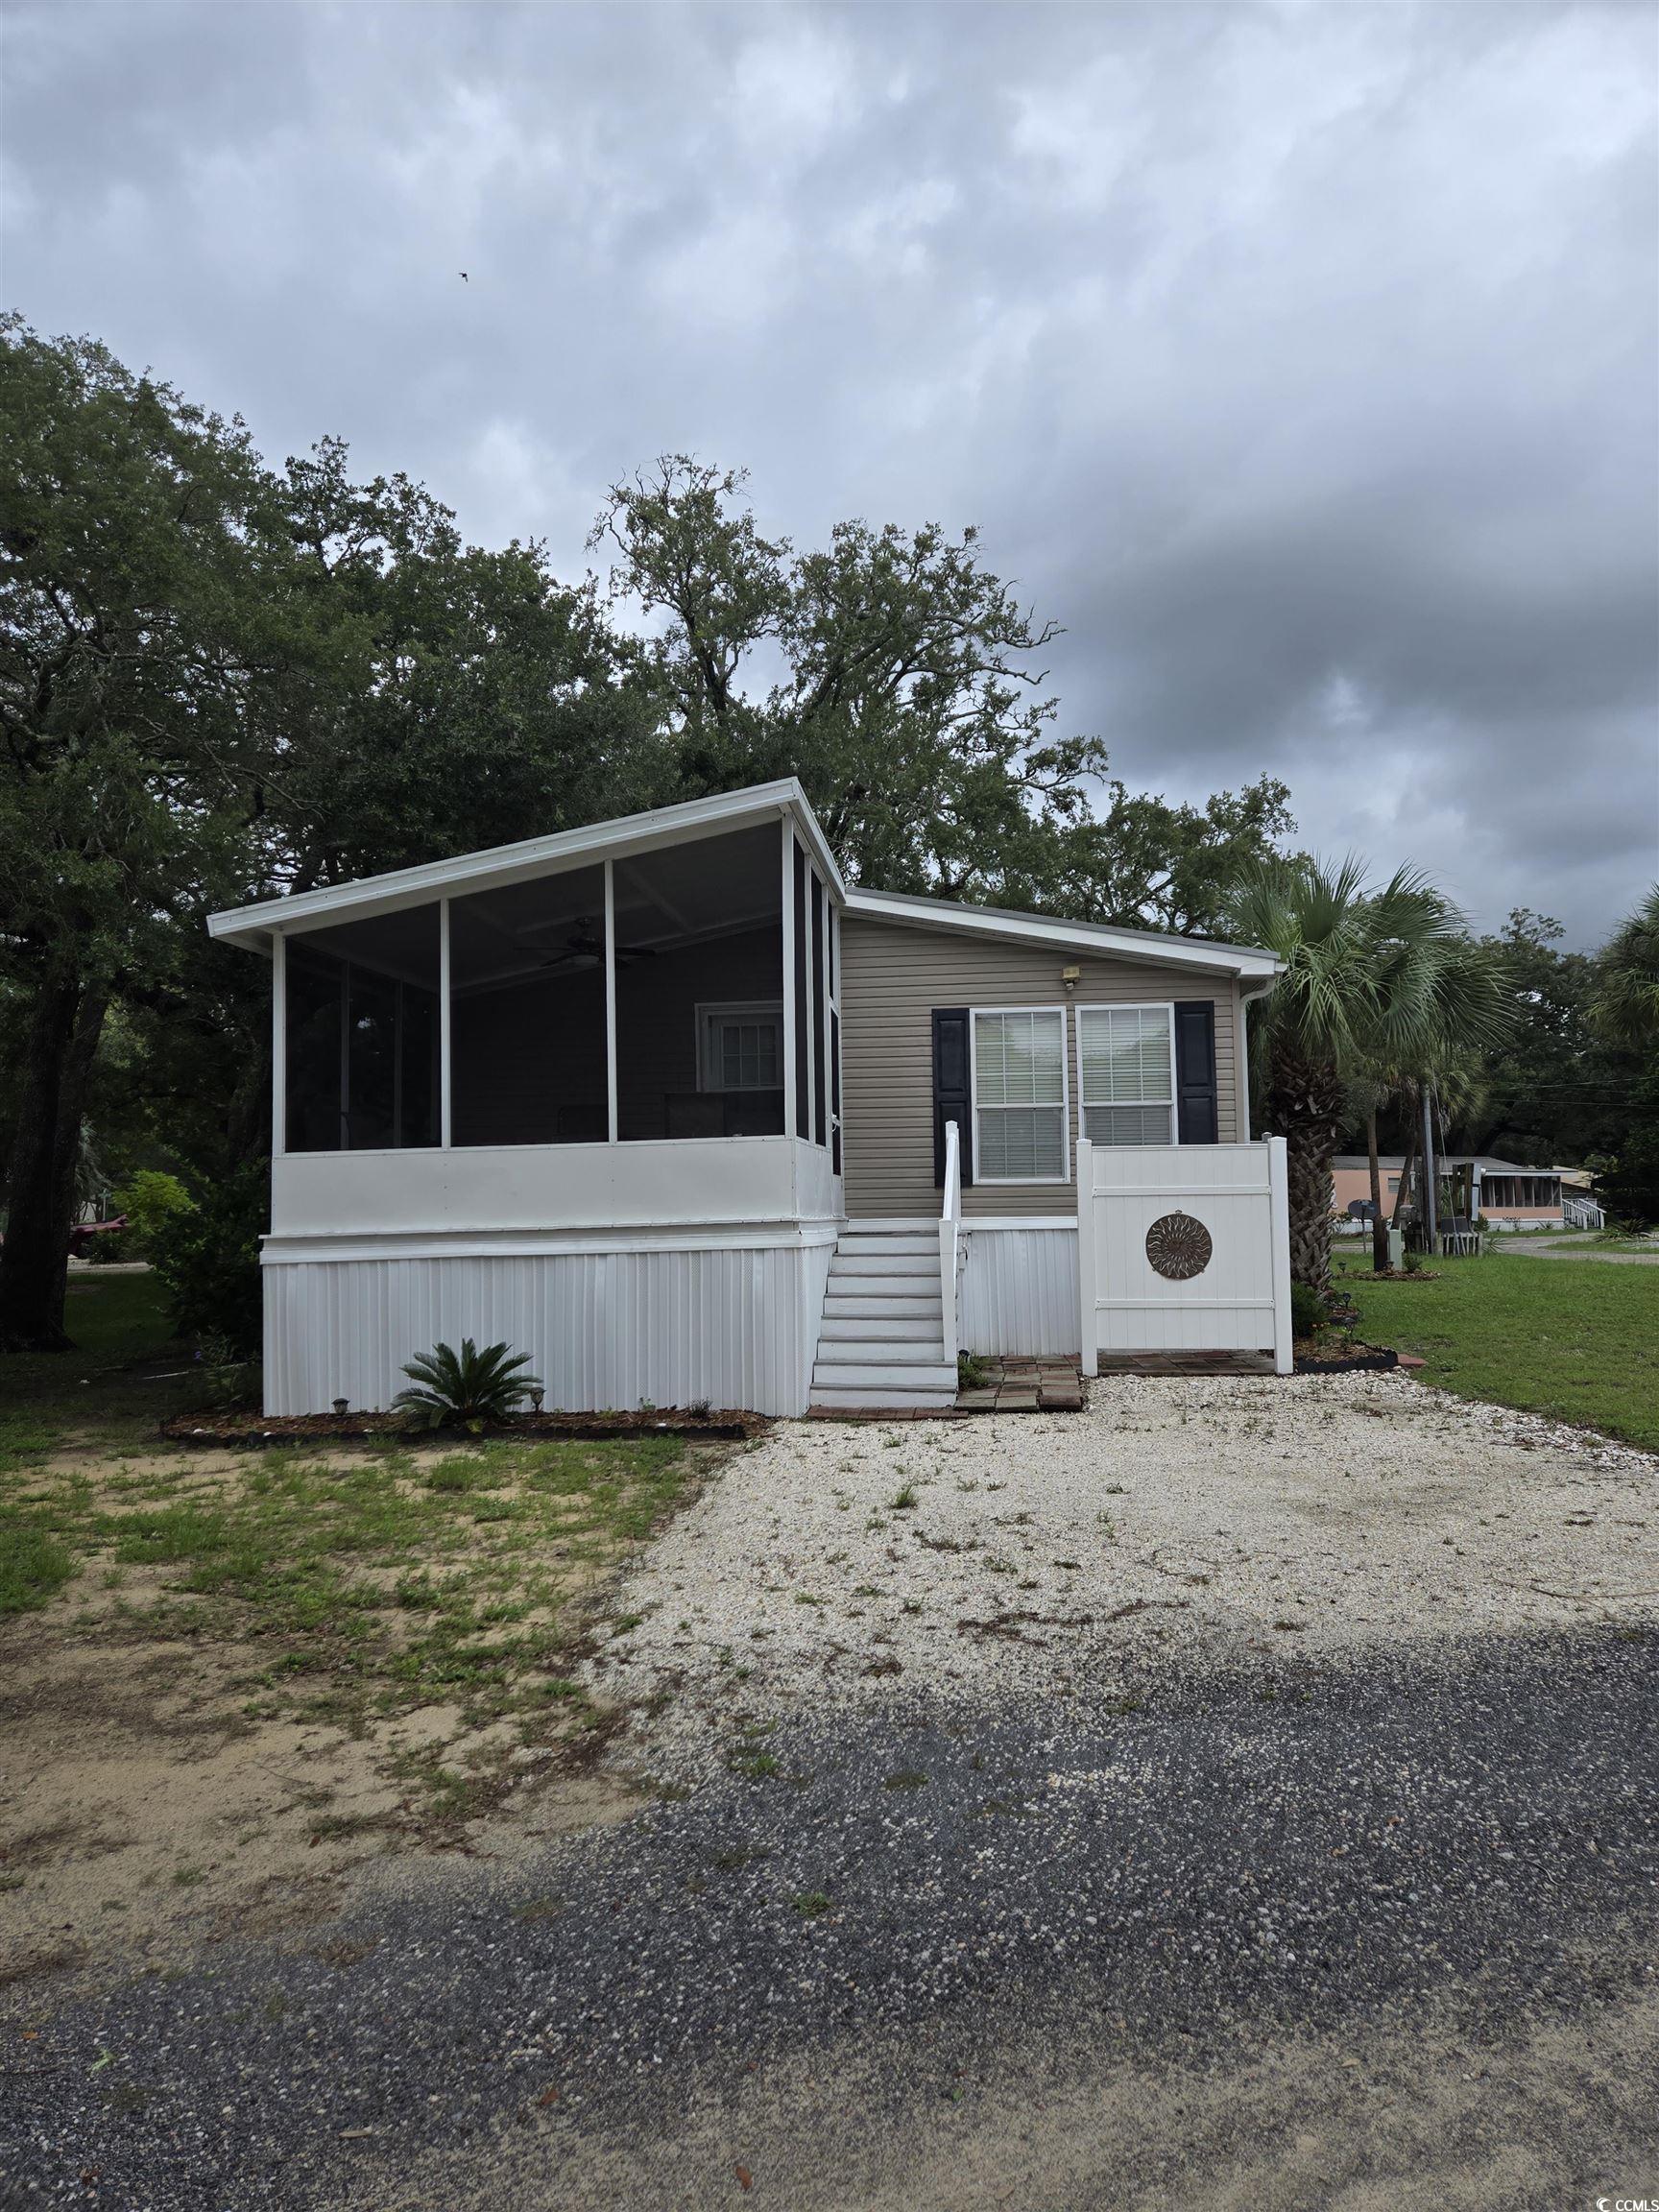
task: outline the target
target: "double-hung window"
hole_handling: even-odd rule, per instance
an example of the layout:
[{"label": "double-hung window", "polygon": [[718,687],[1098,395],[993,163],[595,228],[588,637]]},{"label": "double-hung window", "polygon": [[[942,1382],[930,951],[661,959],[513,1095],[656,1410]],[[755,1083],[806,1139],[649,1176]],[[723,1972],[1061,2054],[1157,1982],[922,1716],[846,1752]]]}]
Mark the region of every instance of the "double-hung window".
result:
[{"label": "double-hung window", "polygon": [[984,1183],[1066,1182],[1069,1172],[1068,1103],[1064,1011],[1057,1009],[974,1011],[973,1015],[973,1074],[974,1120],[974,1181]]},{"label": "double-hung window", "polygon": [[1084,1007],[1077,1011],[1081,1133],[1094,1142],[1115,1145],[1165,1145],[1176,1142],[1174,1081],[1173,1011],[1168,1005]]}]

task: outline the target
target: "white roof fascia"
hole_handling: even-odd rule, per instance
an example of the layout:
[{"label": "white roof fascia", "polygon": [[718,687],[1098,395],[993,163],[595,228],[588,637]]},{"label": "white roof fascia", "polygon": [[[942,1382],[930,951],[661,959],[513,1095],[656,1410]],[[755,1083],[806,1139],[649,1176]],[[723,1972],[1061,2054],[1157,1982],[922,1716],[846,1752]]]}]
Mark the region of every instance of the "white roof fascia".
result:
[{"label": "white roof fascia", "polygon": [[978,908],[909,896],[853,888],[847,894],[847,912],[854,917],[1020,942],[1046,944],[1064,949],[1198,970],[1217,971],[1244,978],[1262,978],[1264,988],[1283,971],[1283,964],[1262,950],[1001,910]]},{"label": "white roof fascia", "polygon": [[790,813],[837,902],[846,901],[843,877],[798,779],[788,779],[407,868],[209,915],[207,926],[212,938],[267,952],[272,932],[394,912],[443,896],[483,890],[595,860],[625,856]]}]

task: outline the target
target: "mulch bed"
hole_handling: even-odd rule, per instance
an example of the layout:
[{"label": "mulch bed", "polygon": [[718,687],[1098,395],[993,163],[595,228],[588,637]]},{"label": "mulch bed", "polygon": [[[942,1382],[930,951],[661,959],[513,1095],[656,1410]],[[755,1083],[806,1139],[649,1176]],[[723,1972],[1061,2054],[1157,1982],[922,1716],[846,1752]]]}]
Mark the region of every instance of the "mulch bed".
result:
[{"label": "mulch bed", "polygon": [[700,1413],[677,1409],[587,1414],[552,1411],[518,1416],[476,1431],[455,1426],[432,1430],[415,1427],[387,1413],[373,1411],[267,1417],[246,1411],[201,1411],[176,1415],[160,1424],[160,1434],[171,1443],[192,1446],[264,1448],[299,1443],[515,1441],[528,1443],[649,1434],[716,1441],[749,1439],[766,1433],[772,1425],[768,1417],[743,1409],[718,1408]]},{"label": "mulch bed", "polygon": [[1327,1350],[1309,1340],[1298,1340],[1293,1346],[1294,1373],[1299,1374],[1334,1374],[1370,1371],[1384,1372],[1405,1364],[1420,1366],[1421,1360],[1404,1360],[1395,1350],[1358,1343],[1340,1352]]}]

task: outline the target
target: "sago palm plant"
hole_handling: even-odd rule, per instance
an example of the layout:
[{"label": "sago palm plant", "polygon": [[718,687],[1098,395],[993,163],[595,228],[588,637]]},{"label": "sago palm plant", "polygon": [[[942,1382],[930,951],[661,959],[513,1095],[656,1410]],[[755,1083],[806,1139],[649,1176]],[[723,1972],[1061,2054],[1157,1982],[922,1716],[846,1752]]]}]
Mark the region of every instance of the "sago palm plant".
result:
[{"label": "sago palm plant", "polygon": [[1308,857],[1270,864],[1242,880],[1233,897],[1229,930],[1239,941],[1266,948],[1284,963],[1284,972],[1263,1003],[1254,1051],[1262,1080],[1263,1124],[1286,1140],[1291,1276],[1322,1292],[1329,1287],[1331,1175],[1348,1083],[1366,1076],[1386,1081],[1407,1070],[1431,1068],[1453,1043],[1467,1050],[1498,1041],[1511,1013],[1499,969],[1469,939],[1463,914],[1417,871],[1401,870],[1378,892],[1369,890],[1362,862],[1351,856],[1334,871]]},{"label": "sago palm plant", "polygon": [[529,1366],[529,1356],[513,1356],[506,1341],[485,1347],[481,1352],[470,1338],[463,1340],[459,1353],[443,1341],[402,1368],[412,1382],[393,1399],[394,1409],[406,1412],[417,1426],[435,1428],[453,1421],[477,1431],[489,1422],[507,1419],[532,1391],[541,1387],[537,1378],[519,1372]]}]

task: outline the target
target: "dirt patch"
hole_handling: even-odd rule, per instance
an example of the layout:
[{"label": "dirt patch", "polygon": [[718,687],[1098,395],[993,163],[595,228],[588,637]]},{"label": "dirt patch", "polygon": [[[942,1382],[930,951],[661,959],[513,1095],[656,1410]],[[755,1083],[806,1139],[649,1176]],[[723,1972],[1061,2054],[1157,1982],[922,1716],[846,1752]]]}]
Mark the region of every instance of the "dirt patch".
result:
[{"label": "dirt patch", "polygon": [[[561,1798],[583,1823],[630,1809],[635,1796],[620,1780],[595,1778],[568,1740],[534,1745],[535,1757],[515,1764],[516,1737],[470,1728],[459,1705],[433,1705],[375,1721],[357,1731],[245,1716],[247,1676],[262,1656],[252,1647],[155,1644],[131,1633],[116,1647],[43,1621],[12,1625],[5,1640],[5,1687],[0,1698],[0,1950],[12,2003],[39,1998],[41,1977],[111,1974],[165,1964],[229,1935],[270,1935],[338,1911],[349,1878],[391,1855],[434,1849],[506,1851],[526,1828],[563,1828]],[[486,1815],[462,1823],[435,1815],[410,1771],[434,1768],[493,1781]]]},{"label": "dirt patch", "polygon": [[391,1861],[434,1853],[501,1856],[528,1838],[620,1815],[637,1800],[626,1780],[593,1771],[619,1716],[572,1678],[597,1626],[608,1620],[617,1569],[695,1488],[714,1448],[613,1439],[602,1446],[541,1445],[252,1458],[237,1451],[98,1457],[77,1447],[0,1478],[0,1491],[46,1515],[78,1562],[75,1577],[41,1608],[0,1623],[0,1948],[9,2005],[36,2005],[47,1987],[165,1965],[229,1936],[268,1935],[339,1911],[349,1883],[386,1878]]}]

